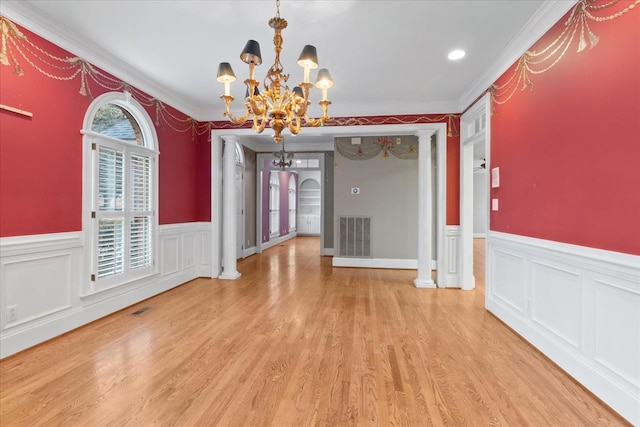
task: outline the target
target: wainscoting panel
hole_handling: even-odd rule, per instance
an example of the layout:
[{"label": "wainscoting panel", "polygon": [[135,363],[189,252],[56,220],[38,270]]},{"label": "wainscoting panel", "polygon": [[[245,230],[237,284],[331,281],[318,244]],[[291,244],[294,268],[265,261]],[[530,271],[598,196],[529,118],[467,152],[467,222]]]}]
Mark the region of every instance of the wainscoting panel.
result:
[{"label": "wainscoting panel", "polygon": [[85,288],[90,266],[84,265],[86,261],[83,232],[58,233],[54,234],[0,238],[0,359],[52,338],[198,277],[210,277],[210,223],[188,223],[159,226],[159,255],[156,260],[160,274],[155,274],[135,282],[87,295]]},{"label": "wainscoting panel", "polygon": [[193,234],[183,235],[182,244],[182,269],[194,268],[197,260],[196,255],[197,251],[196,240],[197,235]]},{"label": "wainscoting panel", "polygon": [[72,251],[65,251],[57,254],[43,255],[31,254],[25,257],[16,257],[3,263],[3,269],[2,282],[6,284],[4,288],[3,305],[6,309],[13,307],[14,319],[9,318],[9,312],[5,313],[6,327],[12,327],[41,318],[71,307],[72,259]]},{"label": "wainscoting panel", "polygon": [[442,266],[446,265],[446,270],[444,276],[444,284],[438,283],[438,287],[455,287],[460,288],[461,284],[460,269],[461,256],[460,251],[460,247],[461,231],[460,226],[446,226],[445,231],[445,253],[447,258],[446,263],[442,262],[437,263],[438,266]]},{"label": "wainscoting panel", "polygon": [[[524,257],[510,250],[498,249],[492,252],[491,263],[495,275],[492,282],[494,286],[492,287],[493,295],[508,304],[518,312],[524,314],[526,310],[526,287],[527,283],[526,268]],[[489,267],[489,262],[486,266]]]},{"label": "wainscoting panel", "polygon": [[179,272],[180,256],[179,237],[174,235],[169,236],[161,236],[161,257],[162,261],[160,264],[162,277]]},{"label": "wainscoting panel", "polygon": [[636,256],[490,231],[487,235],[487,263],[486,308],[521,335],[583,385],[633,424],[640,425],[640,257]]},{"label": "wainscoting panel", "polygon": [[534,261],[532,265],[531,307],[532,311],[531,316],[534,321],[574,347],[579,347],[582,321],[581,293],[582,285],[582,276],[575,271],[557,267]]},{"label": "wainscoting panel", "polygon": [[211,277],[213,276],[211,264],[211,236],[210,225],[207,223],[200,227],[198,234],[198,241],[199,241],[197,250],[198,258],[197,269],[198,267],[198,277]]},{"label": "wainscoting panel", "polygon": [[[628,379],[634,387],[640,388],[640,338],[640,290],[635,289],[628,283],[610,283],[600,280],[595,280],[595,360],[607,369],[619,376]],[[621,321],[628,321],[622,325]],[[640,399],[638,408],[640,411]]]}]

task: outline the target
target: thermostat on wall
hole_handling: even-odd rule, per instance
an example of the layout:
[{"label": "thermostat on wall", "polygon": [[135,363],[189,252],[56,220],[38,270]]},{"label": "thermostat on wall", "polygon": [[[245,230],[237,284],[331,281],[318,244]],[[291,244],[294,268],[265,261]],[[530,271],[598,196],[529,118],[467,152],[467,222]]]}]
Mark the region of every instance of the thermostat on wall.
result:
[{"label": "thermostat on wall", "polygon": [[351,194],[356,195],[360,194],[360,189],[358,188],[351,188]]}]

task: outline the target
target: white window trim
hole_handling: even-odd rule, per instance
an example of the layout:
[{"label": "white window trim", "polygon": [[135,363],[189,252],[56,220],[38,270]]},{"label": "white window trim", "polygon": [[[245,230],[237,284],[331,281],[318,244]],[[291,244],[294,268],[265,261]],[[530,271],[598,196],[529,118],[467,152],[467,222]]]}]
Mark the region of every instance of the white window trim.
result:
[{"label": "white window trim", "polygon": [[[81,296],[85,297],[116,288],[124,287],[145,278],[158,274],[159,267],[156,261],[158,256],[158,154],[159,156],[157,134],[151,118],[141,105],[127,92],[110,92],[95,98],[86,111],[82,130],[83,158],[82,203],[83,207],[82,226],[83,240],[85,244],[82,281],[83,285]],[[97,192],[93,186],[98,184],[94,182],[94,172],[97,167],[97,153],[92,148],[93,142],[106,146],[117,146],[126,150],[130,153],[137,153],[151,158],[151,193],[152,201],[151,246],[153,262],[151,266],[134,270],[130,273],[116,278],[103,278],[99,280],[92,280],[92,275],[97,273],[95,263],[97,259],[95,241],[97,222],[92,219],[92,214],[97,208]],[[92,123],[98,110],[106,104],[114,104],[122,107],[130,113],[137,122],[140,128],[146,146],[140,146],[95,132],[91,130]]]},{"label": "white window trim", "polygon": [[[271,171],[269,179],[269,233],[270,237],[279,237],[280,233],[280,192],[279,173],[276,171]],[[276,225],[276,230],[273,230],[273,225]]]},{"label": "white window trim", "polygon": [[295,176],[291,173],[289,180],[289,232],[294,232],[297,228],[297,194],[296,181]]}]

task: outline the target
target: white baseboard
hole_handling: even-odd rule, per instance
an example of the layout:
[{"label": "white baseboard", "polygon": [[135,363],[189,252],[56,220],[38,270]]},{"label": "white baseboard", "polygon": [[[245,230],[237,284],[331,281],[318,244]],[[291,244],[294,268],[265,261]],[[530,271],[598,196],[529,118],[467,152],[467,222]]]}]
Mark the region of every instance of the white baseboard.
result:
[{"label": "white baseboard", "polygon": [[257,249],[256,246],[254,246],[249,248],[243,249],[242,258],[246,258],[257,253]]},{"label": "white baseboard", "polygon": [[286,235],[273,238],[268,241],[269,242],[262,243],[261,248],[263,251],[267,249],[277,245],[293,238],[297,236],[296,232],[293,232]]},{"label": "white baseboard", "polygon": [[337,257],[333,256],[332,265],[335,267],[349,267],[372,268],[404,269],[417,269],[417,260],[413,259],[387,259],[365,258],[359,258]]},{"label": "white baseboard", "polygon": [[486,308],[512,328],[632,424],[640,425],[640,296],[640,257],[608,251],[490,231],[487,236],[487,265]]},{"label": "white baseboard", "polygon": [[323,250],[321,254],[323,256],[334,256],[335,251],[334,248],[323,248]]}]

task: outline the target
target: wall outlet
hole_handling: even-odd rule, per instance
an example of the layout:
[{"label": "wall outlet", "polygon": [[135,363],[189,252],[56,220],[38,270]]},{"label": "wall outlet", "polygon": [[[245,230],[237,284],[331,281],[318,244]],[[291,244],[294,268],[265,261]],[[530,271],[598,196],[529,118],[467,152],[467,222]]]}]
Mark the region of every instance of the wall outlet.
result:
[{"label": "wall outlet", "polygon": [[7,321],[9,322],[13,322],[18,320],[17,309],[17,305],[7,306]]}]

